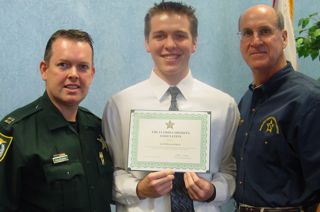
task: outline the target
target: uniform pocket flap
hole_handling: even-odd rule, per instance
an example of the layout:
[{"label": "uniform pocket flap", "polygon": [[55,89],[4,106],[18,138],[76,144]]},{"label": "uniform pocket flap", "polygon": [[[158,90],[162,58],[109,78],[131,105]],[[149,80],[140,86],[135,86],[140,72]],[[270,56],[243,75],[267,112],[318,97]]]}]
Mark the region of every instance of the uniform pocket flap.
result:
[{"label": "uniform pocket flap", "polygon": [[78,175],[84,175],[84,170],[82,164],[78,161],[72,162],[68,161],[68,162],[60,164],[56,164],[44,165],[44,171],[48,182],[51,182],[59,180],[69,180]]}]

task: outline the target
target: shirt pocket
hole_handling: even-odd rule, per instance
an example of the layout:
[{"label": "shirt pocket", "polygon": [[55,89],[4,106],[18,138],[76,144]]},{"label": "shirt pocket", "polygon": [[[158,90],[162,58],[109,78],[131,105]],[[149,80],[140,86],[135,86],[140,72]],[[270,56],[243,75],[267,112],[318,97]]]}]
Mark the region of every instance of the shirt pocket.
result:
[{"label": "shirt pocket", "polygon": [[70,162],[69,160],[68,162],[60,164],[50,164],[44,165],[44,171],[46,178],[49,184],[50,183],[55,182],[55,181],[66,180],[68,181],[77,176],[83,176],[84,174],[84,170],[82,164],[78,161]]},{"label": "shirt pocket", "polygon": [[[51,204],[52,211],[60,211],[62,207],[66,211],[81,211],[89,205],[88,191],[89,185],[87,184],[86,175],[84,171],[84,168],[80,161],[74,160],[76,161],[67,161],[62,163],[56,164],[44,164],[43,167],[44,172],[47,183],[46,188],[46,192],[52,200],[50,204]],[[86,209],[82,211],[87,211]]]}]

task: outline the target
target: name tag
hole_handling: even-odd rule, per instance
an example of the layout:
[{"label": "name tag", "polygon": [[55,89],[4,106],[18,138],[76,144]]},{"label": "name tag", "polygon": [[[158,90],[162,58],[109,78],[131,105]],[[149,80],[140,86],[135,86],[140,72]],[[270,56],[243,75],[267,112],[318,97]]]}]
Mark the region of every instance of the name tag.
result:
[{"label": "name tag", "polygon": [[61,154],[57,154],[53,155],[52,162],[53,160],[53,164],[56,164],[65,162],[69,161],[68,157],[69,156],[64,153],[59,153]]}]

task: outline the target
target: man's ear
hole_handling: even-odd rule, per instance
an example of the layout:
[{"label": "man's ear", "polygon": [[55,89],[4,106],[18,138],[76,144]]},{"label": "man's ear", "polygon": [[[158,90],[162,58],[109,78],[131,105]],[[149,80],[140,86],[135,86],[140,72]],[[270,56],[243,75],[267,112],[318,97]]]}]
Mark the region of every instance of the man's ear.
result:
[{"label": "man's ear", "polygon": [[95,67],[92,67],[92,77],[94,77],[95,73]]},{"label": "man's ear", "polygon": [[287,30],[283,30],[282,33],[283,45],[283,49],[285,49],[287,45],[288,41],[288,35]]},{"label": "man's ear", "polygon": [[193,39],[192,43],[193,42],[192,54],[193,53],[196,51],[197,47],[197,39],[195,39],[197,38]]},{"label": "man's ear", "polygon": [[46,63],[43,59],[40,63],[40,71],[42,79],[42,80],[46,81],[47,79],[47,68],[48,68]]}]

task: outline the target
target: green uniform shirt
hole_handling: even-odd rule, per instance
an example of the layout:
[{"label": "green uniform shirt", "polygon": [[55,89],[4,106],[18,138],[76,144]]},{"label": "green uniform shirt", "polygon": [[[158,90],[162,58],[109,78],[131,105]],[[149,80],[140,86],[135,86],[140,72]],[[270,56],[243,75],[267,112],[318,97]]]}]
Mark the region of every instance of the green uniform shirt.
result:
[{"label": "green uniform shirt", "polygon": [[47,211],[57,212],[61,211],[94,212],[101,212],[110,211],[110,205],[112,189],[112,163],[105,143],[101,135],[100,119],[84,108],[79,108],[77,115],[78,131],[73,127],[62,115],[51,102],[46,93],[41,97],[28,105],[17,110],[5,117],[0,123],[0,212],[15,211],[26,211],[30,212]]}]

